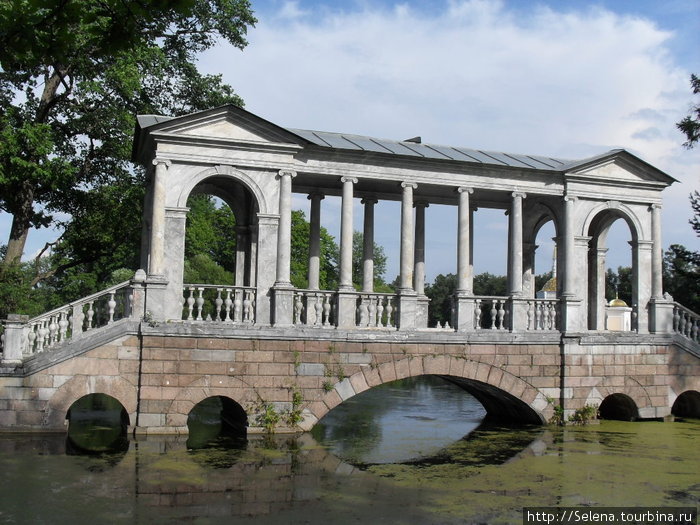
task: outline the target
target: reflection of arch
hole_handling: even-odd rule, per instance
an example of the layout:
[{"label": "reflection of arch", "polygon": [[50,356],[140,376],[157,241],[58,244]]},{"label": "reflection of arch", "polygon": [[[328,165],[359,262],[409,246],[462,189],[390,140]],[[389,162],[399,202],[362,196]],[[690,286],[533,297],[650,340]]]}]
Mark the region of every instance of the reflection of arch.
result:
[{"label": "reflection of arch", "polygon": [[231,180],[239,183],[245,187],[253,196],[258,208],[259,213],[266,214],[272,211],[264,193],[255,180],[244,172],[227,165],[218,165],[200,172],[193,177],[188,182],[183,188],[178,197],[177,202],[177,207],[186,207],[187,200],[195,187],[210,178],[216,178],[226,180]]},{"label": "reflection of arch", "polygon": [[239,378],[228,376],[218,376],[212,385],[212,377],[202,376],[186,386],[180,388],[165,413],[167,426],[186,428],[189,415],[195,405],[208,398],[218,396],[229,398],[239,406],[244,406],[260,401],[254,389]]},{"label": "reflection of arch", "polygon": [[[403,378],[430,374],[440,376],[457,384],[476,397],[483,405],[489,415],[514,421],[540,424],[546,422],[552,414],[553,409],[543,394],[539,390],[520,378],[490,364],[449,356],[427,356],[422,358],[414,357],[383,363],[374,369],[362,370],[334,385],[334,389],[323,396],[320,402],[314,403],[309,407],[315,419],[319,420],[329,411],[343,401],[372,387]],[[304,430],[313,425],[313,421],[305,421],[300,425]]]},{"label": "reflection of arch", "polygon": [[[620,219],[624,221],[630,232],[632,249],[632,305],[638,305],[638,274],[639,270],[638,257],[636,252],[642,229],[639,220],[630,208],[621,203],[610,201],[595,208],[589,213],[584,224],[583,235],[590,239],[588,246],[588,328],[592,330],[605,330],[606,326],[605,265],[607,236],[613,223]],[[633,324],[632,329],[637,329]]]},{"label": "reflection of arch", "polygon": [[70,408],[81,397],[91,394],[105,394],[119,401],[126,411],[131,422],[136,424],[137,390],[133,384],[119,376],[101,376],[94,377],[83,375],[76,375],[60,387],[51,398],[48,404],[46,419],[49,428],[64,428],[64,422]]},{"label": "reflection of arch", "polygon": [[633,421],[639,417],[639,411],[637,405],[631,397],[625,394],[619,393],[614,393],[604,398],[599,408],[599,414],[601,419],[628,421]]},{"label": "reflection of arch", "polygon": [[83,396],[70,405],[65,417],[68,422],[68,431],[66,446],[68,454],[97,454],[107,452],[125,452],[128,448],[127,429],[130,423],[129,417],[124,406],[115,398],[106,394],[98,393],[92,393]]},{"label": "reflection of arch", "polygon": [[671,411],[673,415],[680,417],[695,418],[700,418],[700,392],[693,390],[689,390],[684,392],[678,396],[674,403]]},{"label": "reflection of arch", "polygon": [[244,438],[247,436],[248,418],[247,414],[241,405],[227,396],[218,395],[206,398],[195,405],[190,412],[187,419],[188,435],[188,448],[202,448],[207,446],[214,440],[220,437]]}]

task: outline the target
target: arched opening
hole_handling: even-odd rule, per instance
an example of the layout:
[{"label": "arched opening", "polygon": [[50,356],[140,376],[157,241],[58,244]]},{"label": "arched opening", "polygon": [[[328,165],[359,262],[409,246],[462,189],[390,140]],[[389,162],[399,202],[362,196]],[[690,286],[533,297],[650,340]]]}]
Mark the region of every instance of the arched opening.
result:
[{"label": "arched opening", "polygon": [[450,376],[428,374],[406,378],[378,385],[348,399],[326,414],[312,430],[313,437],[330,448],[333,453],[353,464],[400,463],[432,456],[468,435],[478,428],[502,428],[521,427],[523,423],[542,424],[542,419],[522,401],[498,389],[477,381]]},{"label": "arched opening", "polygon": [[638,299],[638,268],[636,250],[637,232],[630,218],[619,210],[613,208],[600,212],[591,222],[588,233],[590,237],[588,255],[588,328],[594,330],[629,331],[636,330],[636,319]]},{"label": "arched opening", "polygon": [[127,451],[129,446],[127,434],[127,429],[130,423],[128,413],[120,401],[106,394],[95,393],[84,396],[73,403],[67,412],[68,430],[66,444],[67,454],[97,454]]},{"label": "arched opening", "polygon": [[222,441],[245,442],[247,435],[248,417],[241,405],[226,396],[212,396],[203,400],[193,407],[188,416],[187,423],[189,433],[187,448],[198,449],[216,445]]},{"label": "arched opening", "polygon": [[557,274],[558,276],[557,259],[558,252],[556,241],[557,235],[554,220],[547,214],[541,220],[536,230],[533,242],[525,244],[525,273],[523,285],[525,296],[530,298],[547,299],[555,299],[559,296]]},{"label": "arched opening", "polygon": [[627,395],[619,393],[608,395],[602,402],[598,410],[600,419],[627,421],[635,421],[639,416],[638,409],[634,401]]},{"label": "arched opening", "polygon": [[219,175],[208,178],[196,185],[191,191],[187,200],[187,214],[185,231],[183,268],[184,298],[183,319],[244,322],[253,322],[254,289],[256,285],[257,235],[258,206],[250,190],[232,177]]},{"label": "arched opening", "polygon": [[689,390],[679,395],[674,403],[671,411],[674,416],[685,418],[693,418],[700,419],[700,392],[693,390]]}]

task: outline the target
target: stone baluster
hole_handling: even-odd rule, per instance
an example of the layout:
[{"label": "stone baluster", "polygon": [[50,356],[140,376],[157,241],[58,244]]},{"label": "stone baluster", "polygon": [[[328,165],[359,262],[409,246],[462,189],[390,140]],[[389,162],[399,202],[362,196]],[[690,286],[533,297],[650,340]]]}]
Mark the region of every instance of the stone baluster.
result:
[{"label": "stone baluster", "polygon": [[477,330],[481,329],[482,304],[482,299],[474,299],[474,328]]},{"label": "stone baluster", "polygon": [[384,298],[381,296],[377,296],[376,319],[376,326],[380,327],[384,326],[383,316],[385,309],[384,302]]},{"label": "stone baluster", "polygon": [[115,293],[114,292],[110,292],[109,297],[108,304],[107,302],[108,308],[108,315],[107,324],[111,324],[114,320],[114,316],[116,305],[115,297]]},{"label": "stone baluster", "polygon": [[245,292],[243,304],[244,316],[244,323],[250,323],[253,321],[252,310],[253,305],[252,292],[251,290],[246,290]]},{"label": "stone baluster", "polygon": [[317,293],[315,294],[314,309],[315,317],[314,321],[314,325],[319,326],[323,325],[323,305],[325,294]]},{"label": "stone baluster", "polygon": [[69,324],[68,319],[68,311],[61,311],[59,315],[59,342],[64,342],[67,338],[67,332]]},{"label": "stone baluster", "polygon": [[202,321],[203,319],[202,315],[203,311],[204,303],[204,299],[203,294],[204,288],[198,287],[196,289],[197,293],[195,301],[196,315],[196,321]]},{"label": "stone baluster", "polygon": [[324,294],[323,313],[323,325],[327,327],[330,326],[331,308],[332,308],[331,304],[332,294]]},{"label": "stone baluster", "polygon": [[370,296],[369,299],[368,309],[369,311],[369,320],[368,325],[372,327],[376,327],[376,300],[379,298],[375,296]]},{"label": "stone baluster", "polygon": [[241,290],[234,290],[234,316],[233,318],[234,322],[238,323],[242,322],[243,318],[243,300],[242,296],[244,292]]},{"label": "stone baluster", "polygon": [[[294,325],[301,325],[302,312],[304,307],[302,300],[302,293],[298,292],[295,293],[294,312]],[[307,317],[307,323],[308,321],[308,315]]]},{"label": "stone baluster", "polygon": [[194,295],[194,288],[192,287],[188,287],[188,290],[189,294],[186,300],[187,307],[188,311],[187,320],[189,321],[193,320],[193,312],[195,300]]},{"label": "stone baluster", "polygon": [[386,309],[387,319],[386,326],[392,328],[394,327],[393,312],[394,312],[393,299],[392,297],[387,297],[387,302]]},{"label": "stone baluster", "polygon": [[533,305],[533,301],[527,301],[527,319],[526,330],[536,330],[536,322],[533,327],[533,317],[536,315],[535,312],[536,307]]},{"label": "stone baluster", "polygon": [[94,301],[89,301],[88,303],[88,307],[86,319],[86,324],[85,331],[91,330],[93,327],[93,320],[95,313],[95,311],[93,305]]},{"label": "stone baluster", "polygon": [[678,331],[681,335],[685,335],[686,316],[685,312],[681,311],[679,311],[679,318]]},{"label": "stone baluster", "polygon": [[[224,302],[224,306],[225,312],[224,322],[231,322],[232,320],[230,316],[233,305],[233,301],[231,298],[231,291],[230,289],[226,291],[226,297]],[[235,289],[234,294],[235,296]]]},{"label": "stone baluster", "polygon": [[37,338],[37,334],[36,332],[37,328],[36,324],[31,324],[29,328],[29,332],[27,336],[28,342],[28,353],[32,355],[35,351],[35,346]]},{"label": "stone baluster", "polygon": [[215,313],[214,318],[217,322],[223,319],[221,317],[221,312],[223,304],[222,293],[222,288],[217,288],[216,290],[217,294],[215,300]]},{"label": "stone baluster", "polygon": [[369,322],[369,312],[367,302],[367,296],[363,295],[360,297],[360,301],[358,310],[359,318],[359,326],[364,327],[368,326]]},{"label": "stone baluster", "polygon": [[552,330],[556,330],[557,328],[557,302],[553,302],[549,304],[551,305],[550,306],[551,329]]},{"label": "stone baluster", "polygon": [[505,306],[505,302],[504,300],[500,300],[498,306],[498,326],[500,330],[506,329],[505,328],[505,317],[506,313]]},{"label": "stone baluster", "polygon": [[494,330],[496,329],[496,325],[497,317],[498,313],[497,300],[493,299],[491,301],[491,308],[490,312],[491,320],[491,329]]},{"label": "stone baluster", "polygon": [[678,331],[679,321],[680,321],[679,308],[675,305],[673,312],[673,331],[676,332]]}]

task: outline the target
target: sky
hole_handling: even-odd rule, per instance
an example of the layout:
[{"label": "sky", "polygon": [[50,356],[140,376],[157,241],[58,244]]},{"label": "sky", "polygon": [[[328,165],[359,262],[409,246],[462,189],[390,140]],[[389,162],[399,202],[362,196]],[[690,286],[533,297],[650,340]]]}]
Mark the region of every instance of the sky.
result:
[{"label": "sky", "polygon": [[[400,140],[419,135],[428,143],[579,159],[623,147],[680,181],[664,192],[662,245],[676,243],[700,250],[688,221],[692,214],[687,194],[700,188],[700,147],[690,151],[682,147],[684,138],[675,126],[696,102],[688,85],[691,72],[700,73],[700,2],[692,0],[527,1],[523,0],[317,1],[251,1],[259,23],[248,34],[249,45],[241,51],[223,43],[200,57],[199,67],[203,72],[220,74],[242,96],[249,111],[284,127],[351,133]],[[428,277],[456,271],[456,209],[432,205],[427,211],[426,273]],[[505,273],[507,223],[502,211],[478,210],[475,219],[475,272]],[[379,203],[375,241],[384,246],[389,257],[388,280],[398,273],[399,203]],[[630,264],[629,231],[621,223],[613,225],[608,262],[611,267]],[[551,269],[552,230],[545,227],[538,238],[537,273]],[[324,199],[321,222],[337,237],[339,229],[339,198]],[[30,234],[27,255],[39,249],[49,232]],[[9,220],[0,214],[0,239],[7,239]],[[294,207],[309,209],[305,196],[296,196]],[[361,231],[361,208],[357,201],[355,228]]]}]

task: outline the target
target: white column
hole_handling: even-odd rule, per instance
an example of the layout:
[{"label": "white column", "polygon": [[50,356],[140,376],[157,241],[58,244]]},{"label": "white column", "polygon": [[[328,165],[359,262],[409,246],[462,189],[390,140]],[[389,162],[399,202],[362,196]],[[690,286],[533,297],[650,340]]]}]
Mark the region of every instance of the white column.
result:
[{"label": "white column", "polygon": [[470,195],[474,189],[460,186],[457,190],[459,194],[458,216],[457,263],[457,292],[466,295],[472,295],[473,279],[471,267],[472,256],[471,253],[471,234],[472,230],[471,223]]},{"label": "white column", "polygon": [[509,290],[509,294],[518,296],[522,295],[523,269],[523,224],[522,201],[526,194],[519,192],[513,192],[510,212],[509,217],[509,253],[510,259],[508,262]]},{"label": "white column", "polygon": [[651,295],[652,299],[663,299],[662,271],[662,266],[663,256],[661,240],[661,204],[653,204],[651,207],[652,238],[653,246],[651,266],[652,280]]},{"label": "white column", "polygon": [[418,295],[425,295],[425,210],[430,204],[424,201],[415,202],[416,215],[415,216],[415,239],[414,262],[414,273],[413,286]]},{"label": "white column", "polygon": [[412,284],[413,279],[414,251],[413,203],[413,190],[418,186],[414,183],[402,182],[401,187],[403,188],[401,212],[401,231],[400,254],[400,282],[399,291],[409,292],[413,291]]},{"label": "white column", "polygon": [[290,276],[291,246],[291,196],[292,178],[296,176],[296,172],[289,170],[280,170],[278,176],[280,181],[279,190],[279,226],[277,240],[277,255],[276,278],[275,287],[291,287]]},{"label": "white column", "polygon": [[308,283],[309,289],[318,290],[320,285],[320,215],[321,201],[325,196],[320,193],[312,193],[307,197],[311,201],[310,212],[310,227],[309,250]]},{"label": "white column", "polygon": [[372,198],[365,198],[361,201],[364,205],[363,242],[363,278],[362,291],[368,293],[374,292],[374,206],[378,201]]},{"label": "white column", "polygon": [[151,229],[149,253],[148,275],[164,275],[164,248],[165,226],[165,179],[168,168],[172,163],[168,160],[156,158],[152,161],[155,168],[152,190]]},{"label": "white column", "polygon": [[246,255],[248,242],[248,233],[249,229],[248,226],[240,225],[235,226],[236,234],[236,244],[235,267],[235,286],[245,286]]},{"label": "white column", "polygon": [[575,249],[574,229],[574,209],[576,197],[568,195],[564,197],[564,235],[563,266],[564,282],[562,292],[562,296],[567,297],[575,297],[575,291],[574,256]]},{"label": "white column", "polygon": [[340,260],[340,277],[339,290],[343,290],[348,291],[353,289],[352,276],[353,222],[353,185],[359,180],[351,177],[342,177],[341,182],[343,183],[342,192],[341,219]]}]

